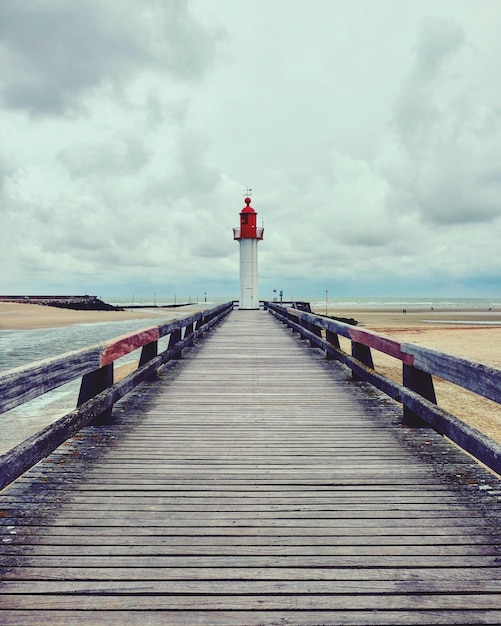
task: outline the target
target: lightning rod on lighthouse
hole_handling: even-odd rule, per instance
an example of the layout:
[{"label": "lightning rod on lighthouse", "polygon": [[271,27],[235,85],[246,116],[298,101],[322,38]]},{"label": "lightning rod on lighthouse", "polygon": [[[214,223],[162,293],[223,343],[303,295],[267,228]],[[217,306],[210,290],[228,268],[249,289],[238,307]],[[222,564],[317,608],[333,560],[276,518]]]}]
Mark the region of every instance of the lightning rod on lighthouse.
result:
[{"label": "lightning rod on lighthouse", "polygon": [[258,272],[257,245],[263,238],[264,228],[257,226],[257,213],[250,205],[251,199],[246,196],[245,201],[246,205],[240,213],[240,227],[234,228],[234,240],[239,241],[240,251],[240,287],[239,308],[244,309],[259,309],[258,284]]}]

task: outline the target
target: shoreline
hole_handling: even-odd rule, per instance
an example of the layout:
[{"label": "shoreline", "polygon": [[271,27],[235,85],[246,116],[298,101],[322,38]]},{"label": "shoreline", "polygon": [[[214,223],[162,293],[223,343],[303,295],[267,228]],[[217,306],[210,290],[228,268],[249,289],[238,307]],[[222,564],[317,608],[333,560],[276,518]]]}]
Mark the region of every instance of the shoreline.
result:
[{"label": "shoreline", "polygon": [[[359,326],[373,329],[389,327],[422,327],[429,328],[435,325],[442,327],[448,325],[452,327],[460,327],[464,328],[469,325],[476,327],[501,327],[501,310],[497,309],[492,310],[476,308],[439,308],[407,309],[405,314],[401,308],[339,308],[329,307],[326,314],[338,317],[351,317],[358,321]],[[314,309],[314,314],[325,315],[325,307],[318,307]]]},{"label": "shoreline", "polygon": [[[375,308],[349,307],[344,308],[328,307],[327,314],[338,317],[353,318],[358,321],[359,326],[382,332],[397,328],[461,328],[465,330],[469,327],[480,329],[501,327],[501,310],[497,309],[490,310],[477,308],[438,308],[408,309],[404,314],[400,308]],[[68,309],[30,303],[0,302],[0,331],[9,330],[28,330],[44,328],[54,328],[79,324],[113,321],[121,321],[164,316],[169,317],[174,310],[178,312],[182,311],[185,305],[176,307],[153,307],[149,308],[145,306],[125,307],[121,310],[84,310]],[[325,315],[325,307],[320,306],[313,309],[314,314]],[[199,310],[203,308],[198,304],[194,310]]]},{"label": "shoreline", "polygon": [[[16,303],[0,302],[0,331],[44,329],[103,322],[116,322],[140,319],[150,319],[157,316],[159,320],[172,318],[174,309],[129,309],[104,311],[100,310],[82,310],[68,309],[29,303]],[[174,311],[182,311],[181,306]]]}]

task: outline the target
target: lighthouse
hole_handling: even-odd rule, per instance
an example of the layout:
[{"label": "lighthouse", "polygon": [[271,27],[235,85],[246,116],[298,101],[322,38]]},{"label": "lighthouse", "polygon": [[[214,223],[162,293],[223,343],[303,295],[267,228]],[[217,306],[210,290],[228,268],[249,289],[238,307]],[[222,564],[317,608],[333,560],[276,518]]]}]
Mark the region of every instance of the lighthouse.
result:
[{"label": "lighthouse", "polygon": [[259,241],[263,239],[264,228],[257,228],[257,213],[250,205],[251,199],[246,196],[245,201],[246,205],[240,213],[240,227],[234,228],[234,240],[239,241],[240,251],[240,288],[239,309],[259,309],[258,286],[258,276],[257,245]]}]

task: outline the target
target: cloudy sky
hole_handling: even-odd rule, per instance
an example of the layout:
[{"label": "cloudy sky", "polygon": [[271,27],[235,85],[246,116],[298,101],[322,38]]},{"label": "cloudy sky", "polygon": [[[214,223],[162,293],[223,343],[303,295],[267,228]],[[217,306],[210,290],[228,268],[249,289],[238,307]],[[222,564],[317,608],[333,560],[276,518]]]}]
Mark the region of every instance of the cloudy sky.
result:
[{"label": "cloudy sky", "polygon": [[247,186],[253,188],[252,203],[265,227],[265,240],[259,244],[260,298],[271,297],[273,289],[283,289],[286,297],[357,296],[501,296],[501,2],[495,0],[131,0],[0,0],[0,252],[1,266],[0,293],[88,293],[105,296],[195,294],[238,297],[238,245],[232,238]]}]

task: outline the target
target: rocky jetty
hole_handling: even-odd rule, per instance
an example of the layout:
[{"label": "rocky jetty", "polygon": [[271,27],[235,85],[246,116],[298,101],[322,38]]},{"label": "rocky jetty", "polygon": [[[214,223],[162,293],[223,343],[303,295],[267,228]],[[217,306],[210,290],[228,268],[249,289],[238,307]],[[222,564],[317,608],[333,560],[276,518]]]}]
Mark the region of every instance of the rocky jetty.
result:
[{"label": "rocky jetty", "polygon": [[124,309],[106,303],[95,296],[84,295],[82,296],[0,296],[0,301],[5,302],[28,303],[67,309],[80,310],[109,311],[119,311]]}]

